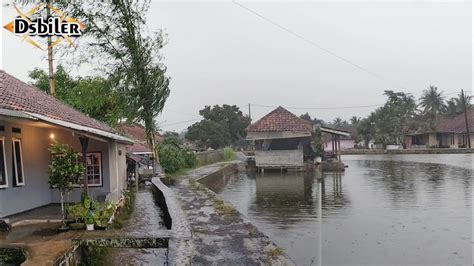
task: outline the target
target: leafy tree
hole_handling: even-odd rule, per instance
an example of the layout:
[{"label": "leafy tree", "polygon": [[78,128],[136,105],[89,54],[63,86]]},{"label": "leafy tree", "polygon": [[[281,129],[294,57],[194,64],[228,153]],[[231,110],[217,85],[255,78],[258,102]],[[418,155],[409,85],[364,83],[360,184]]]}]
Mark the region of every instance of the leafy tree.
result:
[{"label": "leafy tree", "polygon": [[74,184],[79,184],[81,176],[82,176],[85,170],[84,165],[78,162],[78,154],[69,146],[65,144],[54,143],[49,149],[52,155],[51,159],[49,163],[49,183],[51,187],[59,190],[61,197],[61,207],[63,222],[63,224],[65,220],[64,203],[64,194],[70,191],[74,188]]},{"label": "leafy tree", "polygon": [[198,141],[201,146],[215,148],[213,149],[220,148],[236,143],[245,138],[246,134],[245,130],[250,123],[250,118],[244,115],[236,105],[227,105],[223,105],[206,106],[198,113],[205,118],[189,127],[186,136],[189,140]]},{"label": "leafy tree", "polygon": [[405,134],[412,129],[413,124],[411,123],[416,115],[416,103],[414,98],[411,94],[400,92],[395,92],[387,89],[384,93],[388,98],[384,106],[379,108],[375,111],[365,120],[360,124],[363,124],[357,128],[360,130],[359,135],[363,136],[366,141],[370,136],[377,142],[381,142],[384,146],[390,144],[402,144]]},{"label": "leafy tree", "polygon": [[446,105],[444,101],[444,97],[442,96],[442,92],[439,92],[437,87],[431,85],[429,88],[423,91],[422,95],[419,100],[420,101],[419,105],[422,109],[422,113],[425,118],[432,123],[443,114],[446,110]]},{"label": "leafy tree", "polygon": [[312,119],[310,115],[308,114],[310,113],[306,113],[302,115],[300,115],[300,119],[301,118],[305,120],[313,123],[314,124],[324,125],[325,123],[325,121],[321,119],[313,118]]},{"label": "leafy tree", "polygon": [[160,163],[166,173],[171,174],[176,172],[181,169],[194,167],[197,163],[196,156],[192,152],[181,147],[180,142],[177,138],[170,137],[165,139],[159,146]]},{"label": "leafy tree", "polygon": [[69,15],[82,21],[88,26],[84,31],[80,41],[86,42],[79,45],[85,61],[99,61],[104,72],[109,76],[113,86],[126,96],[128,119],[133,122],[140,121],[144,122],[148,141],[156,152],[154,135],[156,129],[155,118],[162,110],[169,93],[169,79],[165,74],[166,68],[161,62],[160,50],[165,44],[164,37],[161,31],[150,33],[146,26],[146,15],[150,4],[150,0],[116,0],[112,1],[98,1],[94,2],[72,1],[62,2],[62,9],[67,11]]},{"label": "leafy tree", "polygon": [[214,149],[222,148],[231,144],[231,138],[230,134],[226,128],[222,123],[204,119],[191,125],[186,133],[185,137],[190,140],[198,142],[200,146],[205,147],[210,147]]},{"label": "leafy tree", "polygon": [[302,115],[300,115],[300,118],[305,120],[309,122],[312,122],[312,119],[310,115],[308,114],[310,113],[306,113]]},{"label": "leafy tree", "polygon": [[[74,78],[59,64],[56,71],[56,97],[60,100],[86,114],[96,119],[107,123],[113,126],[116,125],[120,118],[124,117],[126,113],[125,99],[120,93],[114,90],[111,84],[107,79],[100,77],[82,77]],[[28,74],[32,80],[32,85],[45,92],[49,92],[48,74],[43,70],[36,68]]]},{"label": "leafy tree", "polygon": [[357,132],[356,139],[357,143],[363,141],[366,149],[370,147],[368,146],[370,141],[375,138],[375,133],[374,120],[373,122],[374,117],[374,113],[373,113],[367,118],[361,119],[357,126]]},{"label": "leafy tree", "polygon": [[[462,102],[462,94],[459,94],[457,98],[451,98],[451,99],[447,101],[447,106],[445,114],[445,116],[449,117],[453,117],[462,113],[464,110]],[[466,108],[472,108],[472,96],[466,95],[465,93],[464,97],[466,104]]]}]

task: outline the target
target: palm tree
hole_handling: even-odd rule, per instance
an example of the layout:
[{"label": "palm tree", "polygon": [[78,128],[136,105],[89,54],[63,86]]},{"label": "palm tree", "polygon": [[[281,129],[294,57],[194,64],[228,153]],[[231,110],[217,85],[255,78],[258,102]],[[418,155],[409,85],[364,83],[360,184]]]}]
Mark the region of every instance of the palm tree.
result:
[{"label": "palm tree", "polygon": [[[451,99],[447,101],[447,106],[445,114],[448,117],[453,117],[463,112],[464,110],[462,99],[462,94],[458,94],[458,98],[451,98]],[[473,96],[469,96],[465,94],[464,99],[466,104],[466,108],[468,109],[472,107],[471,101]]]},{"label": "palm tree", "polygon": [[361,118],[356,116],[354,116],[350,118],[350,121],[351,125],[356,126],[361,122]]},{"label": "palm tree", "polygon": [[432,122],[440,115],[446,111],[446,105],[444,101],[444,96],[442,96],[442,92],[439,92],[437,87],[431,85],[428,89],[424,90],[422,96],[420,97],[420,101],[419,105],[422,109],[423,115],[427,118]]},{"label": "palm tree", "polygon": [[339,126],[343,125],[343,121],[344,122],[342,118],[338,117],[334,119],[332,123],[334,126]]}]

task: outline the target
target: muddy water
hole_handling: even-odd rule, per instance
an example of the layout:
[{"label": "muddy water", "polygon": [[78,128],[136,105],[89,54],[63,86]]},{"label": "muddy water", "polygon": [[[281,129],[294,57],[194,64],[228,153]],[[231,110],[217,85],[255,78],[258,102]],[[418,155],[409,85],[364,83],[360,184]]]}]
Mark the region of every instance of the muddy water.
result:
[{"label": "muddy water", "polygon": [[[321,178],[315,175],[275,174],[266,174],[262,176],[254,176],[243,173],[236,176],[219,193],[230,202],[283,248],[298,265],[342,265],[471,265],[471,236],[472,232],[471,187],[473,155],[467,155],[367,155],[365,156],[346,156],[342,158],[349,167],[344,174],[323,173]],[[320,202],[322,206],[322,212],[318,207]]]}]

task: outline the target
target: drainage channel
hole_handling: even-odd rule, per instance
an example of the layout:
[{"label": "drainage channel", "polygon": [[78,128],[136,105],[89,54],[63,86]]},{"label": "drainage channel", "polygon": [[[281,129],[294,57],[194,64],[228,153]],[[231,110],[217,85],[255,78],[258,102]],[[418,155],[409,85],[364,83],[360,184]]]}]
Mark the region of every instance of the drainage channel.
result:
[{"label": "drainage channel", "polygon": [[122,228],[118,230],[87,232],[73,240],[74,246],[60,258],[57,260],[56,265],[138,265],[168,265],[168,253],[169,241],[171,233],[167,228],[166,223],[170,220],[166,217],[168,213],[167,208],[154,192],[151,186],[147,186],[139,188],[136,197],[134,210],[129,219],[124,223]]}]

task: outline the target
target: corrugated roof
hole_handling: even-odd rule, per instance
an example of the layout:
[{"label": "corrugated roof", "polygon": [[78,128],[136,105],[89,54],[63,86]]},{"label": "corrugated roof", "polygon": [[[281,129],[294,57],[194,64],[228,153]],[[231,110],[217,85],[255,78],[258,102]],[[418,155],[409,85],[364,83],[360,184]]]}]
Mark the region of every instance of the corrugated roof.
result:
[{"label": "corrugated roof", "polygon": [[294,114],[284,108],[280,106],[256,122],[252,124],[247,128],[247,132],[276,132],[289,131],[310,132],[312,131],[312,127],[311,123],[305,120],[300,118]]}]

